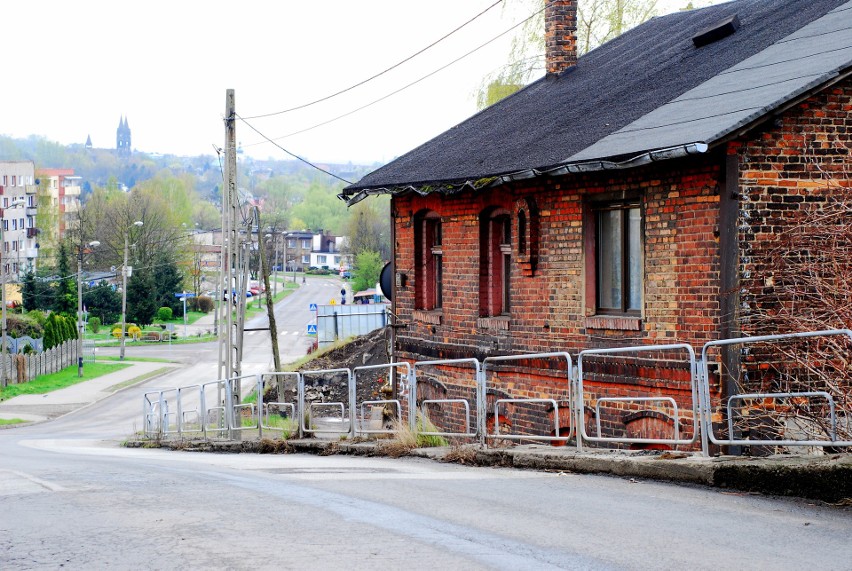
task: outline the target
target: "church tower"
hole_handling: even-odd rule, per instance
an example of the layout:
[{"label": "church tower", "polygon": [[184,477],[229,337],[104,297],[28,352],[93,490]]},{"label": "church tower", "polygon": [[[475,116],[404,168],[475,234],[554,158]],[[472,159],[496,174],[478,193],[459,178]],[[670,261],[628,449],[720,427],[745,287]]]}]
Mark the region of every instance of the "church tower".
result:
[{"label": "church tower", "polygon": [[131,132],[126,117],[121,117],[117,130],[116,149],[119,156],[128,157],[131,153]]}]

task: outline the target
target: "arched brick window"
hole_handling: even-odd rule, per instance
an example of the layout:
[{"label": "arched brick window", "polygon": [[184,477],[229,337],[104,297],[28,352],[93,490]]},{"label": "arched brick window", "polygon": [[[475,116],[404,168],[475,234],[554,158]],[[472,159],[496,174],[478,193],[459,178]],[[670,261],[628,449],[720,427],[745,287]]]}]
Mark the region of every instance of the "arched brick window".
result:
[{"label": "arched brick window", "polygon": [[422,211],[415,216],[415,303],[417,309],[428,310],[438,309],[442,307],[443,271],[442,229],[440,216],[433,211]]},{"label": "arched brick window", "polygon": [[517,262],[523,276],[531,277],[535,274],[538,258],[538,211],[532,198],[521,198],[515,204],[515,209],[517,221],[517,251],[518,257]]},{"label": "arched brick window", "polygon": [[509,314],[511,303],[512,218],[509,212],[503,209],[491,208],[482,212],[480,216],[480,317],[490,317]]}]

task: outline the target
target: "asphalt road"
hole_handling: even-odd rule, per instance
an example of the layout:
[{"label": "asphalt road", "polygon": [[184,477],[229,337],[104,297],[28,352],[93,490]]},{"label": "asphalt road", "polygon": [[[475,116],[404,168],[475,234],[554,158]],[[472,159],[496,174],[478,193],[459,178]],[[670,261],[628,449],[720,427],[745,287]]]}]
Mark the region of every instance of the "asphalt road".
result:
[{"label": "asphalt road", "polygon": [[[820,506],[803,502],[621,478],[460,466],[423,460],[334,456],[217,454],[122,448],[120,444],[141,422],[141,395],[149,389],[195,383],[215,361],[215,343],[180,352],[184,368],[47,423],[0,431],[0,569],[418,569],[845,569],[851,569],[852,518],[849,509]],[[256,367],[269,361],[260,338],[251,350]],[[293,296],[292,324],[306,318],[294,309],[309,299]]]}]

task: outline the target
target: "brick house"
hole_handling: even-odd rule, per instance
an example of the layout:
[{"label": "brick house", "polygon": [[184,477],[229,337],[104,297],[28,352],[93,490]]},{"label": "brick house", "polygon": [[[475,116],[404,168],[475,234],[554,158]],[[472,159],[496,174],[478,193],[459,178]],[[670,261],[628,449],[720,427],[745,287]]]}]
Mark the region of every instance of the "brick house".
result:
[{"label": "brick house", "polygon": [[[755,333],[751,317],[773,282],[766,252],[777,238],[794,225],[803,204],[820,205],[830,197],[824,178],[828,174],[842,187],[848,186],[849,140],[852,135],[852,3],[844,0],[740,0],[653,19],[580,58],[574,54],[575,0],[552,0],[545,11],[548,75],[345,188],[341,196],[351,204],[373,194],[392,194],[394,291],[393,312],[399,318],[394,345],[395,359],[417,361],[569,351],[573,356],[581,349],[685,343],[698,348],[708,341]],[[590,368],[587,424],[597,421],[621,434],[660,434],[671,430],[672,416],[640,403],[595,414],[592,404],[604,396],[668,395],[689,410],[688,371],[673,358],[670,366],[643,367],[642,359]],[[488,399],[511,396],[568,398],[562,365],[536,360],[500,371]],[[472,387],[458,372],[441,369],[424,386],[423,398],[468,398]],[[546,407],[537,414],[514,410],[514,422],[546,433],[555,411]],[[735,353],[724,353],[718,371],[737,369]],[[733,390],[721,374],[713,384],[716,396]],[[438,422],[459,422],[458,414],[446,410]]]}]

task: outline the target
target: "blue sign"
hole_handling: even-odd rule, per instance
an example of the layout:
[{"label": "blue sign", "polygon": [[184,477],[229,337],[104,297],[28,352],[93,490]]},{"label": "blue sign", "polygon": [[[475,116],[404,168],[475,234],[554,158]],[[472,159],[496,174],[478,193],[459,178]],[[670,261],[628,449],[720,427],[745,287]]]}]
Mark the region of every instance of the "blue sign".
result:
[{"label": "blue sign", "polygon": [[311,303],[309,306],[309,310],[315,312],[317,311],[317,304],[315,303]]},{"label": "blue sign", "polygon": [[183,293],[174,293],[175,297],[180,298],[191,298],[195,297],[195,294],[190,292],[187,292]]},{"label": "blue sign", "polygon": [[315,324],[308,324],[307,327],[307,334],[310,335],[317,335],[317,325]]}]

